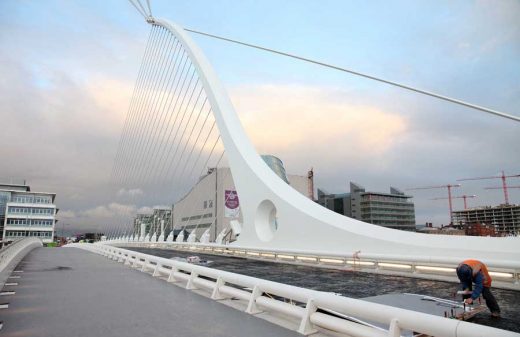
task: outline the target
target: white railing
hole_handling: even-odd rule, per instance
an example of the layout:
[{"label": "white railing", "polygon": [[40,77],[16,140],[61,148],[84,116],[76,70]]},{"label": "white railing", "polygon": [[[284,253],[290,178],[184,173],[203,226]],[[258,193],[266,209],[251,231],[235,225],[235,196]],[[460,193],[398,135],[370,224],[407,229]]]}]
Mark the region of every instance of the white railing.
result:
[{"label": "white railing", "polygon": [[[287,315],[299,320],[298,333],[309,334],[320,328],[357,337],[401,336],[401,331],[412,331],[432,336],[444,337],[469,337],[520,336],[520,334],[470,323],[369,302],[324,292],[307,289],[191,264],[101,244],[72,244],[66,246],[81,248],[97,253],[145,272],[153,272],[153,276],[167,278],[168,282],[185,282],[186,289],[195,289],[204,290],[211,294],[211,299],[217,300],[229,298],[236,298],[247,301],[246,313],[253,314],[263,311]],[[340,315],[375,322],[388,326],[388,330],[383,330],[338,317]]]},{"label": "white railing", "polygon": [[[279,249],[269,249],[254,247],[241,247],[226,245],[179,242],[131,242],[120,240],[109,240],[102,243],[109,245],[150,248],[173,249],[198,252],[208,254],[234,256],[252,259],[276,262],[312,265],[320,267],[345,268],[350,268],[363,271],[372,271],[389,274],[406,275],[419,278],[457,281],[455,270],[456,266],[461,262],[461,258],[451,257],[413,256],[382,254],[371,254],[362,252],[342,255],[328,252],[287,250]],[[520,290],[520,261],[499,261],[485,260],[495,284],[503,288]]]},{"label": "white railing", "polygon": [[0,250],[0,289],[4,286],[5,282],[11,273],[14,268],[23,258],[26,254],[35,248],[43,246],[42,241],[40,239],[32,237],[17,240],[6,246]]}]

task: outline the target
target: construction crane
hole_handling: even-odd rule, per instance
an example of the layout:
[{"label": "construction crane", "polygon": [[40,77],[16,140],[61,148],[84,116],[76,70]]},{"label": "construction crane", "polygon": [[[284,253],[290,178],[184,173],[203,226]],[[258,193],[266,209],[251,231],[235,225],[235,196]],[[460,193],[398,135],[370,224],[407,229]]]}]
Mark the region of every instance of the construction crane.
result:
[{"label": "construction crane", "polygon": [[479,177],[471,178],[457,179],[457,181],[481,180],[490,179],[501,179],[502,181],[502,187],[496,187],[484,188],[487,189],[502,189],[504,194],[505,204],[509,206],[509,203],[508,188],[518,188],[518,186],[512,187],[508,187],[506,181],[506,178],[516,178],[520,177],[520,174],[510,175],[506,176],[503,170],[500,176]]},{"label": "construction crane", "polygon": [[[475,195],[464,195],[460,196],[456,196],[451,198],[454,199],[463,199],[464,201],[464,208],[466,211],[467,207],[467,199],[469,198],[473,198],[478,197]],[[432,198],[434,199],[429,199],[432,200],[445,200],[449,198]]]},{"label": "construction crane", "polygon": [[446,184],[448,185],[433,186],[423,187],[419,187],[407,189],[408,190],[421,190],[430,189],[447,188],[448,192],[449,208],[450,220],[450,224],[452,221],[452,211],[453,213],[452,204],[452,198],[451,189],[454,188],[459,187],[462,185],[460,184]]},{"label": "construction crane", "polygon": [[[509,205],[508,200],[508,194],[507,190],[512,189],[520,188],[520,186],[507,186],[507,189],[505,194],[506,198],[506,205]],[[483,188],[487,190],[500,189],[504,189],[504,187],[502,186],[498,187],[489,187]]]}]

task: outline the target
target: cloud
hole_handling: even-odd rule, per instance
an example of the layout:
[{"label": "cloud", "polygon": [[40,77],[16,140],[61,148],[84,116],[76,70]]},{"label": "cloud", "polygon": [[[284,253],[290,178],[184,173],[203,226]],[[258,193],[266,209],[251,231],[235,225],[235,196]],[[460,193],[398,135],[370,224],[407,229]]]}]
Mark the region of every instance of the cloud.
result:
[{"label": "cloud", "polygon": [[382,154],[392,148],[400,135],[407,131],[407,120],[402,116],[375,106],[351,103],[350,99],[351,93],[334,88],[297,85],[263,85],[242,87],[232,90],[232,97],[238,111],[247,134],[259,148],[260,152],[276,153],[309,149],[320,152],[326,152],[332,144],[345,144],[350,149],[349,153],[363,152],[370,151],[376,154]]},{"label": "cloud", "polygon": [[60,210],[58,213],[58,214],[57,218],[62,221],[64,220],[68,220],[76,218],[76,216],[77,216],[75,212],[70,210]]},{"label": "cloud", "polygon": [[[175,178],[167,176],[160,187],[129,183],[117,187],[110,180],[118,143],[126,116],[146,37],[140,21],[129,25],[124,11],[135,12],[124,5],[108,12],[104,3],[102,10],[69,2],[43,5],[38,2],[20,4],[3,1],[1,39],[4,48],[0,56],[0,120],[5,126],[0,133],[0,152],[0,176],[25,178],[33,189],[56,192],[60,218],[81,230],[119,223],[123,214],[128,220],[138,211],[151,211],[150,205],[173,202],[180,190],[172,188]],[[371,190],[384,191],[391,185],[406,187],[453,182],[456,178],[492,174],[502,168],[514,175],[518,166],[520,135],[516,126],[486,115],[379,86],[369,86],[366,81],[344,80],[344,74],[332,73],[293,62],[268,63],[269,71],[241,63],[252,54],[214,44],[223,54],[222,58],[210,49],[210,61],[231,72],[239,81],[230,81],[230,94],[247,133],[260,153],[275,154],[283,160],[289,173],[304,174],[312,165],[315,169],[316,185],[339,193],[347,190],[349,180],[357,181]],[[429,24],[418,27],[420,31],[394,31],[389,35],[377,33],[385,25],[373,25],[361,43],[355,41],[356,27],[348,35],[338,36],[329,30],[328,42],[337,47],[331,55],[324,47],[318,54],[325,59],[345,55],[343,61],[422,86],[514,113],[520,104],[516,62],[520,51],[519,1],[480,1],[464,7],[462,12],[427,11]],[[443,204],[426,201],[431,197],[442,196],[442,191],[415,192],[419,221],[436,219],[445,222],[447,212]],[[478,204],[492,204],[501,199],[500,191],[487,191],[485,196],[479,184],[465,184],[464,194],[479,194]],[[394,36],[413,43],[397,45],[398,40],[387,40],[392,49],[363,49],[384,41],[370,39],[374,36]],[[183,181],[181,192],[190,188],[194,177],[205,169],[203,159],[193,176]],[[511,190],[511,200],[518,200],[520,191]],[[217,67],[218,75],[226,81],[226,73]],[[183,167],[179,167],[175,179],[181,180]],[[215,151],[217,160],[222,149],[219,143]],[[307,40],[300,51],[309,52]],[[203,49],[212,45],[201,39]],[[342,37],[346,47],[335,43]],[[203,138],[195,147],[195,153],[200,149]],[[27,13],[38,13],[27,21]],[[445,27],[455,27],[447,35]],[[214,157],[206,166],[215,165]],[[315,46],[322,46],[322,41],[315,41]]]},{"label": "cloud", "polygon": [[118,196],[120,197],[125,196],[134,197],[143,195],[143,191],[142,190],[138,188],[134,189],[129,189],[121,188],[117,193]]}]

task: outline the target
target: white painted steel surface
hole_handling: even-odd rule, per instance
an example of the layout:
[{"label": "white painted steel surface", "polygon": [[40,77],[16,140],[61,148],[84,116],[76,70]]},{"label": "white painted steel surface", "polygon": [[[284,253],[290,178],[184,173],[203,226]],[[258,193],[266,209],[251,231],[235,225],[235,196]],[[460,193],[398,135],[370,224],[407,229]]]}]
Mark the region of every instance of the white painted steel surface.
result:
[{"label": "white painted steel surface", "polygon": [[1,249],[0,252],[0,289],[2,289],[6,280],[19,262],[28,253],[35,248],[44,246],[41,239],[33,237],[28,237],[16,241]]},{"label": "white painted steel surface", "polygon": [[[125,242],[114,240],[109,240],[102,243],[122,247],[129,247],[171,249],[200,253],[230,256],[284,263],[312,265],[312,266],[341,269],[351,269],[355,270],[407,276],[426,279],[431,279],[458,282],[455,271],[456,266],[461,262],[458,258],[450,257],[409,256],[403,255],[354,253],[350,254],[340,254],[328,251],[316,251],[312,250],[292,251],[280,249],[270,249],[254,247],[238,247],[208,243],[166,242],[167,243]],[[493,285],[500,288],[520,290],[520,261],[506,260],[484,260],[493,278]]]},{"label": "white painted steel surface", "polygon": [[162,19],[148,18],[149,23],[165,27],[180,41],[197,71],[213,111],[228,158],[234,181],[240,198],[243,217],[242,231],[236,242],[231,245],[235,247],[249,247],[309,252],[314,251],[329,252],[333,254],[349,255],[357,251],[367,255],[402,256],[403,260],[416,259],[429,259],[450,261],[471,258],[487,261],[520,261],[520,237],[497,238],[432,235],[395,230],[369,224],[340,215],[323,207],[297,192],[279,178],[265,163],[257,153],[245,132],[224,88],[205,56],[182,27]]},{"label": "white painted steel surface", "polygon": [[[211,298],[217,300],[231,297],[235,297],[248,301],[247,312],[253,314],[263,310],[275,314],[280,313],[302,320],[298,332],[306,334],[318,327],[359,337],[378,336],[399,336],[401,330],[409,330],[439,337],[473,337],[520,336],[520,334],[475,324],[392,307],[337,295],[288,285],[168,259],[100,244],[72,244],[67,246],[88,250],[133,267],[145,272],[153,272],[153,276],[167,277],[169,282],[185,281],[187,289],[198,289],[211,293]],[[391,328],[384,332],[327,314],[327,312],[317,312],[318,309],[333,311],[360,319],[386,324]],[[293,305],[300,302],[301,306]],[[283,299],[289,300],[288,304]]]}]

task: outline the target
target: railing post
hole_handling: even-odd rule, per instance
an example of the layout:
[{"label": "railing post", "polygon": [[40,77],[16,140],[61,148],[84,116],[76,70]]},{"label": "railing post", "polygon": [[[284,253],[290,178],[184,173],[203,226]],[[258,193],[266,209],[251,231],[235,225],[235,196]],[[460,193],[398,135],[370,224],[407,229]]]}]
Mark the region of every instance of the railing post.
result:
[{"label": "railing post", "polygon": [[155,277],[160,275],[159,269],[161,265],[159,264],[161,263],[157,262],[153,272],[152,276]]},{"label": "railing post", "polygon": [[317,331],[314,327],[314,326],[310,320],[311,315],[317,311],[317,307],[315,304],[313,299],[309,299],[307,302],[304,314],[300,323],[300,325],[298,329],[298,333],[305,335],[309,335],[317,332]]},{"label": "railing post", "polygon": [[194,286],[194,281],[198,276],[198,274],[192,271],[191,272],[190,277],[186,286],[186,289],[192,290],[197,289],[195,285]]},{"label": "railing post", "polygon": [[389,330],[389,337],[400,337],[401,335],[401,330],[399,326],[399,322],[397,318],[395,318],[391,320]]},{"label": "railing post", "polygon": [[254,286],[253,290],[250,297],[248,305],[246,311],[246,313],[253,314],[261,313],[262,311],[258,309],[258,308],[256,304],[256,299],[262,295],[262,292],[258,286]]},{"label": "railing post", "polygon": [[141,267],[141,272],[147,271],[146,270],[146,268],[148,264],[148,260],[146,257],[143,262],[142,269]]},{"label": "railing post", "polygon": [[225,284],[225,281],[221,278],[223,277],[218,277],[215,283],[215,284],[211,297],[211,299],[216,300],[221,300],[226,298],[220,294],[219,288]]},{"label": "railing post", "polygon": [[168,277],[167,282],[173,283],[177,281],[176,280],[174,276],[175,272],[179,271],[178,270],[176,267],[172,266],[172,268]]}]

